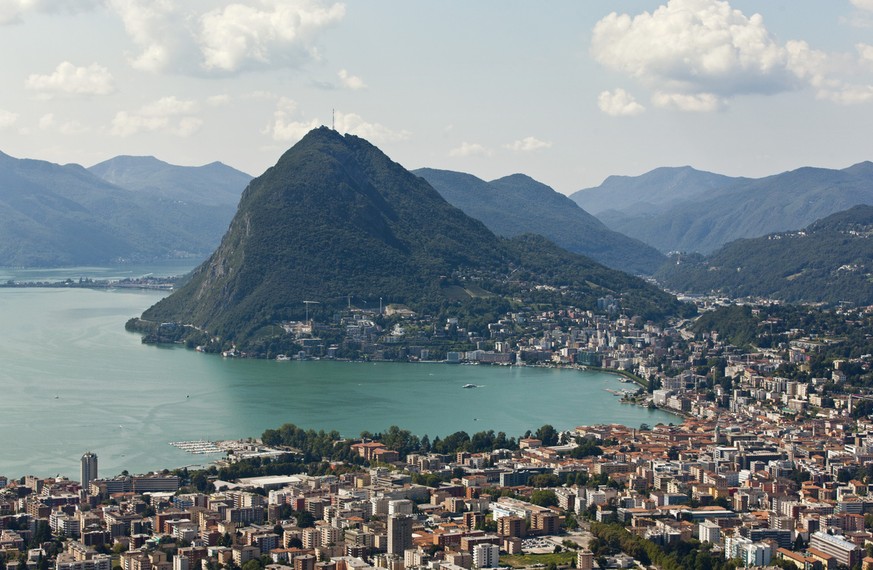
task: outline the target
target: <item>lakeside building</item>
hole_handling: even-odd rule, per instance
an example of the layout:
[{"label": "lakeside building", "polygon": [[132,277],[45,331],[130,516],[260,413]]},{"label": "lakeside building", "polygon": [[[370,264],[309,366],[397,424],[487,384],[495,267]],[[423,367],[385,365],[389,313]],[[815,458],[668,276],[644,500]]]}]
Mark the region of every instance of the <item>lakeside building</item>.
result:
[{"label": "lakeside building", "polygon": [[96,454],[90,451],[82,455],[81,460],[80,481],[83,488],[87,489],[92,481],[98,478],[98,459]]}]

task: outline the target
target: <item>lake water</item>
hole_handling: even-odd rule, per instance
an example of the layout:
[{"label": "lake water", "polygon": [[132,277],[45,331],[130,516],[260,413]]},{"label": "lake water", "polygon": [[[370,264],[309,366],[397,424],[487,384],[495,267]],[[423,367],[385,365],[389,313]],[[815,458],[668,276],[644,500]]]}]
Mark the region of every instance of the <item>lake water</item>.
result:
[{"label": "lake water", "polygon": [[[290,422],[305,428],[336,429],[347,437],[396,425],[420,435],[442,436],[460,429],[471,433],[492,428],[516,437],[548,422],[560,429],[599,423],[647,424],[678,422],[675,416],[620,403],[607,389],[629,388],[611,374],[528,367],[494,367],[439,364],[359,363],[321,361],[287,362],[225,359],[179,348],[142,345],[139,335],[125,332],[123,324],[165,295],[161,291],[7,288],[0,290],[0,476],[65,475],[77,480],[79,459],[86,450],[98,454],[100,476],[112,476],[123,470],[138,472],[200,464],[216,457],[191,455],[169,445],[172,440],[256,438],[266,429]],[[87,271],[61,271],[70,278],[121,275],[123,271]],[[19,271],[0,270],[6,279],[25,279]],[[478,389],[462,389],[468,383],[479,385]]]}]

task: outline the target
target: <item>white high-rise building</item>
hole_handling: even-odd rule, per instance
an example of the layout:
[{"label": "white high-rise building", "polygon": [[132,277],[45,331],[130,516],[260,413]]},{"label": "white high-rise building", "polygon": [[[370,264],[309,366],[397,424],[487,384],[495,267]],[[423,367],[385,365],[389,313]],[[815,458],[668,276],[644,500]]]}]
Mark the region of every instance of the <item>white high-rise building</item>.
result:
[{"label": "white high-rise building", "polygon": [[499,564],[499,548],[497,545],[489,544],[477,544],[473,549],[473,563],[476,568],[496,568]]},{"label": "white high-rise building", "polygon": [[716,544],[720,543],[721,534],[719,525],[711,520],[707,519],[698,525],[699,542],[706,542]]},{"label": "white high-rise building", "polygon": [[81,461],[81,474],[80,479],[83,489],[88,489],[90,482],[98,478],[98,460],[97,455],[89,451],[82,456]]}]

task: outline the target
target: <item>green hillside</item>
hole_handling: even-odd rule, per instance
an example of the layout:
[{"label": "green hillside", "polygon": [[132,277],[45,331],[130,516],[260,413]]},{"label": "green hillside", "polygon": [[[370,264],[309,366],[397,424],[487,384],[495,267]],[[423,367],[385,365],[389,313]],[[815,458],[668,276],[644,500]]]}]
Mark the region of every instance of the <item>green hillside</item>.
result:
[{"label": "green hillside", "polygon": [[[253,180],[243,195],[236,215],[216,252],[195,271],[189,283],[144,313],[143,320],[189,324],[243,344],[268,325],[304,316],[304,301],[317,301],[321,315],[329,315],[332,308],[344,307],[351,300],[354,304],[403,303],[419,311],[436,311],[466,302],[458,291],[476,291],[488,294],[513,294],[533,290],[546,279],[552,280],[551,297],[594,304],[591,300],[610,293],[644,317],[662,318],[681,309],[678,301],[642,281],[564,251],[539,238],[520,238],[512,243],[494,236],[484,225],[446,202],[427,182],[402,168],[365,140],[323,128],[312,131],[260,177]],[[572,288],[564,294],[557,290],[560,286]]]},{"label": "green hillside", "polygon": [[639,241],[609,229],[600,221],[581,208],[569,198],[525,175],[517,174],[487,182],[469,174],[435,169],[421,169],[413,172],[429,182],[446,200],[472,217],[482,221],[490,230],[500,236],[511,237],[529,233],[542,235],[567,250],[587,256],[606,266],[636,274],[652,274],[666,259],[663,254]]},{"label": "green hillside", "polygon": [[699,293],[716,292],[734,297],[753,296],[769,297],[791,302],[801,301],[835,303],[845,301],[863,305],[873,304],[873,206],[860,205],[820,220],[799,231],[778,233],[759,238],[733,241],[707,257],[699,255],[675,255],[656,275],[657,279],[672,289]]}]

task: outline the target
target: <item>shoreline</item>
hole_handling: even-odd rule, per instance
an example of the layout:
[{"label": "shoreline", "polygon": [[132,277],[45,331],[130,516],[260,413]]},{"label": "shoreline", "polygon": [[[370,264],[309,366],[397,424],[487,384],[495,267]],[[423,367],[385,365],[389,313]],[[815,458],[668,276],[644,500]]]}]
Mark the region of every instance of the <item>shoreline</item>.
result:
[{"label": "shoreline", "polygon": [[172,292],[178,279],[148,278],[147,279],[125,280],[93,280],[82,282],[73,280],[57,281],[5,282],[0,282],[0,289],[32,289],[36,288],[53,289],[90,289],[94,290],[119,289],[131,289],[154,290]]},{"label": "shoreline", "polygon": [[648,382],[642,378],[630,372],[622,370],[605,368],[599,367],[587,366],[586,370],[598,371],[624,377],[645,390],[648,390]]}]

